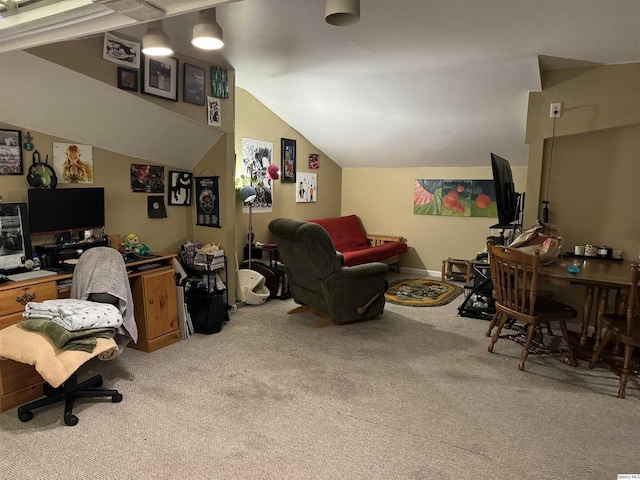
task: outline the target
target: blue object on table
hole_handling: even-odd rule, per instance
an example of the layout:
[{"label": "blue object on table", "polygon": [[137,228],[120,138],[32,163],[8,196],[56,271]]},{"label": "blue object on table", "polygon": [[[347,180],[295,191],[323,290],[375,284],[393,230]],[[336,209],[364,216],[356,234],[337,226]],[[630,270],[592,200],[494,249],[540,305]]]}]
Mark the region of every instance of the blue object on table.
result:
[{"label": "blue object on table", "polygon": [[567,271],[570,273],[575,274],[580,272],[579,268],[577,266],[573,265],[569,265],[567,268]]}]

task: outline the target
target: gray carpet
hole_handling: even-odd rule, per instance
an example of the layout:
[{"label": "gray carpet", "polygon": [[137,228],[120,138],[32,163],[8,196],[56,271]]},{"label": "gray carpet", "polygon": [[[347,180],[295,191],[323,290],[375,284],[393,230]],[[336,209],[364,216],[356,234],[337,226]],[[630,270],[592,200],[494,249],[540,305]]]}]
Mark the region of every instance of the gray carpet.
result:
[{"label": "gray carpet", "polygon": [[462,297],[443,307],[418,308],[387,304],[385,314],[377,320],[340,327],[311,328],[320,320],[310,314],[286,315],[295,304],[291,301],[270,300],[265,305],[240,308],[219,335],[199,335],[151,354],[128,349],[112,362],[91,361],[83,367],[81,379],[99,371],[105,378],[105,386],[118,388],[125,398],[120,404],[82,402],[75,411],[81,421],[74,427],[63,426],[61,404],[36,411],[33,421],[21,424],[14,409],[0,414],[0,479],[329,479],[616,479],[616,473],[640,473],[640,388],[636,377],[628,386],[626,400],[617,399],[617,379],[605,366],[590,371],[583,360],[577,369],[563,365],[561,355],[529,356],[526,373],[516,370],[521,347],[514,342],[499,340],[493,354],[487,353],[486,321],[456,316]]}]

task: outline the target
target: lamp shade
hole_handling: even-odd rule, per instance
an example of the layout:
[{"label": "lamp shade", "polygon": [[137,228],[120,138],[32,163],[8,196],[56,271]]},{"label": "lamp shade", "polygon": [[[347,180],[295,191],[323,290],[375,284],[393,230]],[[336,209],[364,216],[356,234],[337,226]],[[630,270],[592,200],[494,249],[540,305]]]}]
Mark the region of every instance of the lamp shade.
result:
[{"label": "lamp shade", "polygon": [[221,27],[217,22],[215,8],[203,11],[200,11],[198,21],[193,27],[192,32],[192,38],[191,42],[195,47],[206,50],[213,50],[222,48],[224,46],[223,37],[223,32]]},{"label": "lamp shade", "polygon": [[153,56],[167,56],[173,54],[173,51],[170,45],[170,40],[168,36],[163,30],[161,21],[157,21],[150,24],[142,39],[142,54]]},{"label": "lamp shade", "polygon": [[360,19],[360,0],[326,0],[325,17],[325,21],[330,24],[336,26],[347,26],[357,23]]},{"label": "lamp shade", "polygon": [[253,186],[248,185],[244,187],[239,191],[239,196],[244,204],[249,204],[256,200],[257,192]]}]

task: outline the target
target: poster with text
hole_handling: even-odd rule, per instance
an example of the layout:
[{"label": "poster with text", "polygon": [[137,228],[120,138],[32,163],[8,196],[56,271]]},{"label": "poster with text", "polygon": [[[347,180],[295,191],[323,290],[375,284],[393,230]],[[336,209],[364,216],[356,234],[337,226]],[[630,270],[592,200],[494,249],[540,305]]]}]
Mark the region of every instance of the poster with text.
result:
[{"label": "poster with text", "polygon": [[220,218],[219,189],[219,176],[210,176],[208,177],[195,177],[195,184],[196,214],[196,225],[221,228]]}]

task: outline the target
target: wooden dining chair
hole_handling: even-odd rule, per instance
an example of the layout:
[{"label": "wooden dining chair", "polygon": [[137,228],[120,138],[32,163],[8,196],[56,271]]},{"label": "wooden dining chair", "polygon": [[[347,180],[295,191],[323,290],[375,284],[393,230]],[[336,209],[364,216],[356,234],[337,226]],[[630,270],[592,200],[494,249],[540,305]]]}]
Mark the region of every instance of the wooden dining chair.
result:
[{"label": "wooden dining chair", "polygon": [[547,297],[538,297],[538,269],[541,261],[537,254],[527,254],[517,249],[503,246],[490,246],[489,251],[489,259],[494,287],[497,329],[488,348],[488,352],[493,352],[494,345],[498,340],[505,324],[509,319],[513,319],[526,325],[526,339],[518,368],[522,371],[537,329],[543,324],[553,321],[559,321],[563,337],[567,350],[567,363],[573,366],[578,365],[574,358],[567,327],[565,321],[577,317],[577,311],[571,307]]},{"label": "wooden dining chair", "polygon": [[639,284],[640,278],[640,264],[632,264],[631,269],[631,279],[626,314],[604,314],[599,317],[600,324],[605,331],[604,336],[593,356],[589,364],[589,368],[593,368],[600,358],[605,348],[610,341],[614,339],[624,345],[624,352],[622,370],[620,373],[620,384],[617,396],[620,398],[625,398],[625,390],[631,368],[631,361],[635,347],[640,347],[640,288]]}]

